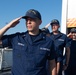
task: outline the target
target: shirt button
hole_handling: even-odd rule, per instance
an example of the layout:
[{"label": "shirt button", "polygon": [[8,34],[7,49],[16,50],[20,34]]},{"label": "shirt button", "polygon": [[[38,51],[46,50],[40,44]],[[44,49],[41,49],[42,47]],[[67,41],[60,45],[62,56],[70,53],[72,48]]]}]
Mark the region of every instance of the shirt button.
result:
[{"label": "shirt button", "polygon": [[19,54],[16,56],[21,57],[21,55]]}]

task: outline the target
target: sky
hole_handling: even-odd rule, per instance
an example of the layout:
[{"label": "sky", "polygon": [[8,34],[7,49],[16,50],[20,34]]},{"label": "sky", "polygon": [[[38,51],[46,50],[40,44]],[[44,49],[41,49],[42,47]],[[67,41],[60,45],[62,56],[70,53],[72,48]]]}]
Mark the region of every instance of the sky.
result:
[{"label": "sky", "polygon": [[[51,22],[52,19],[58,19],[60,22],[61,24],[61,16],[62,12],[61,14],[62,10],[62,0],[0,0],[0,30],[2,28],[8,23],[14,19],[20,17],[20,16],[24,16],[27,10],[28,11],[30,9],[34,9],[38,10],[41,14],[42,18],[42,25],[41,23],[40,28],[42,28],[50,22]],[[8,30],[5,34],[11,34],[17,32],[24,32],[28,29],[26,29],[25,20],[23,19],[21,19],[19,24],[15,27]],[[51,27],[49,27],[50,32],[51,31]]]}]

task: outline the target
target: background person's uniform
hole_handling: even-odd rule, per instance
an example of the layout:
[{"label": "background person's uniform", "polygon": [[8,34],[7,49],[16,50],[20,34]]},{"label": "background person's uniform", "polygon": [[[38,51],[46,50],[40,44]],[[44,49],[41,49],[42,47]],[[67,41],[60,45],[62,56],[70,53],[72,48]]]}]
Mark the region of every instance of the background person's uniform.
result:
[{"label": "background person's uniform", "polygon": [[63,53],[64,47],[70,47],[70,43],[68,37],[64,34],[60,32],[58,33],[60,34],[55,35],[52,33],[51,32],[50,37],[54,42],[56,54],[56,62],[60,62],[60,67],[59,74],[57,75],[62,75],[63,63],[64,58]]},{"label": "background person's uniform", "polygon": [[70,58],[69,62],[68,67],[65,72],[66,74],[67,75],[76,75],[76,34],[75,36],[76,32],[76,28],[72,28],[70,31],[71,34],[68,34],[68,37],[71,38],[71,42],[70,53]]},{"label": "background person's uniform", "polygon": [[70,50],[70,58],[68,66],[65,72],[66,74],[67,75],[76,75],[76,40],[72,40]]},{"label": "background person's uniform", "polygon": [[12,46],[13,50],[13,62],[12,71],[12,75],[47,75],[46,68],[46,61],[49,60],[55,59],[55,55],[53,41],[48,37],[40,31],[41,32],[37,35],[39,36],[36,36],[34,40],[28,33],[29,32],[22,33],[18,33],[10,35],[6,35],[2,37],[2,41],[3,47]]}]

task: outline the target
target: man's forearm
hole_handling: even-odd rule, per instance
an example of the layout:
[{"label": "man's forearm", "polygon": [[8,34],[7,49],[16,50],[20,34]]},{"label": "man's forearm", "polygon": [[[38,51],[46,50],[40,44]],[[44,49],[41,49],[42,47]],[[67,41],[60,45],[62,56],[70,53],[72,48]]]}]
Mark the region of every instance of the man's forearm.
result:
[{"label": "man's forearm", "polygon": [[51,60],[49,63],[50,63],[49,66],[50,75],[56,75],[56,65],[55,60]]},{"label": "man's forearm", "polygon": [[70,57],[70,49],[69,46],[66,50],[66,60],[65,65],[68,65]]},{"label": "man's forearm", "polygon": [[20,18],[17,18],[13,20],[4,27],[1,29],[0,30],[0,40],[1,38],[6,31],[10,28],[15,27],[20,21],[19,20],[23,17],[18,17]]},{"label": "man's forearm", "polygon": [[9,29],[9,26],[7,25],[1,29],[0,30],[0,40],[1,38],[5,32]]}]

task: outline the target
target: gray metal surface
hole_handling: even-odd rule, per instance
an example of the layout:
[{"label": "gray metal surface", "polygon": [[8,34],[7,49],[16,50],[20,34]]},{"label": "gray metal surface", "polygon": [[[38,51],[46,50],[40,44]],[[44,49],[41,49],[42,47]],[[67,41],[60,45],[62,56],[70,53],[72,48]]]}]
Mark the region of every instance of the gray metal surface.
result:
[{"label": "gray metal surface", "polygon": [[1,72],[0,70],[0,75],[11,75],[11,71],[5,71]]},{"label": "gray metal surface", "polygon": [[6,70],[10,68],[11,68],[12,64],[12,49],[4,48],[0,48],[0,70],[1,70],[5,69],[3,70],[7,69]]}]

